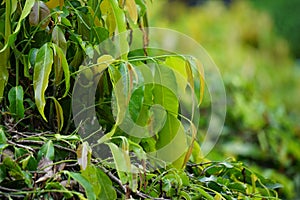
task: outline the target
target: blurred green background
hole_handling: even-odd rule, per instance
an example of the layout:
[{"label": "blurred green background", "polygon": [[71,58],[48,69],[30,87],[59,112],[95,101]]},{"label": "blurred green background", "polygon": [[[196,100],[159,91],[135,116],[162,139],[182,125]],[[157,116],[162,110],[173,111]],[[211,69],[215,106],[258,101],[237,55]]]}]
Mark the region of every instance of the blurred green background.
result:
[{"label": "blurred green background", "polygon": [[[227,0],[223,1],[191,1],[157,1],[149,5],[151,26],[170,28],[186,34],[196,40],[204,47],[220,69],[226,89],[227,97],[227,115],[225,125],[221,136],[215,148],[207,157],[212,160],[223,160],[229,158],[243,161],[253,169],[267,177],[275,180],[283,185],[279,192],[280,197],[284,199],[300,199],[300,66],[299,62],[300,54],[300,0],[264,0],[244,1],[240,0],[234,1]],[[210,107],[208,93],[201,109],[203,133],[208,122]]]}]

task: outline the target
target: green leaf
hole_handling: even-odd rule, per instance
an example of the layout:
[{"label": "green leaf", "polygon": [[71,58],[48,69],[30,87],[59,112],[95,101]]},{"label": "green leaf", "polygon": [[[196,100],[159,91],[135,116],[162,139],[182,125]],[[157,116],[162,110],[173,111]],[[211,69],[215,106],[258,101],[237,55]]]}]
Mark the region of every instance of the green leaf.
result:
[{"label": "green leaf", "polygon": [[153,90],[153,92],[154,104],[158,104],[162,106],[168,113],[168,114],[172,114],[173,116],[177,116],[178,112],[179,104],[177,96],[177,88],[176,79],[173,71],[167,67],[166,67],[162,65],[155,65],[154,83],[155,83]]},{"label": "green leaf", "polygon": [[[127,54],[129,51],[129,45],[127,41],[127,35],[124,33],[127,31],[125,14],[123,10],[119,7],[119,4],[117,0],[110,0],[109,3],[110,1],[111,8],[113,12],[116,24],[117,24],[117,30],[120,35],[119,34],[118,41],[117,41],[119,44],[121,54],[121,58],[124,60],[127,60]],[[122,33],[124,34],[121,34]]]},{"label": "green leaf", "polygon": [[25,4],[23,8],[22,12],[16,27],[13,33],[12,34],[11,33],[5,45],[0,51],[1,54],[3,52],[8,48],[15,42],[17,34],[20,30],[22,23],[23,20],[28,16],[31,11],[32,7],[34,6],[35,0],[26,0]]},{"label": "green leaf", "polygon": [[60,104],[55,98],[56,97],[50,97],[54,102],[56,113],[56,118],[59,132],[60,131],[61,131],[63,127],[64,123],[63,109],[62,108]]},{"label": "green leaf", "polygon": [[97,197],[97,199],[102,199],[113,200],[117,198],[116,193],[112,185],[112,183],[108,176],[101,170],[93,165],[88,165],[86,169],[82,171],[82,176],[86,178],[92,185],[93,187],[93,189]]},{"label": "green leaf", "polygon": [[57,25],[53,28],[52,35],[52,39],[53,43],[54,43],[59,47],[60,47],[65,55],[66,55],[67,49],[67,44],[64,33],[63,32],[59,26]]},{"label": "green leaf", "polygon": [[8,146],[7,141],[7,139],[4,131],[0,126],[0,154],[2,154],[3,149],[4,149]]},{"label": "green leaf", "polygon": [[0,127],[0,145],[2,145],[6,144],[7,140],[4,130]]},{"label": "green leaf", "polygon": [[173,56],[171,57],[167,57],[165,61],[166,66],[167,66],[175,71],[174,72],[176,78],[177,86],[179,87],[180,91],[180,92],[184,92],[187,85],[187,79],[188,79],[186,67],[186,61],[182,58],[178,56]]},{"label": "green leaf", "polygon": [[86,195],[88,200],[94,200],[98,199],[96,197],[95,191],[94,193],[93,187],[88,181],[88,180],[84,178],[81,174],[73,172],[65,171],[63,172],[68,175],[73,179],[79,183],[85,190]]},{"label": "green leaf", "polygon": [[191,200],[192,200],[191,196],[186,192],[184,191],[180,191],[180,199]]},{"label": "green leaf", "polygon": [[43,118],[43,119],[47,121],[47,120],[44,113],[44,109],[46,104],[45,97],[45,92],[48,86],[49,78],[53,62],[53,53],[51,49],[47,43],[46,43],[39,49],[37,55],[34,69],[33,80],[35,95],[35,102],[39,111]]},{"label": "green leaf", "polygon": [[[8,73],[9,61],[8,56],[6,51],[4,52],[0,52],[0,104],[3,98],[3,95],[5,87],[7,83],[9,75]],[[0,47],[2,47],[1,45],[0,43]]]},{"label": "green leaf", "polygon": [[39,160],[43,157],[49,158],[48,159],[53,161],[55,157],[54,145],[53,144],[52,140],[50,140],[42,146],[38,153],[38,160]]},{"label": "green leaf", "polygon": [[27,172],[22,171],[20,167],[15,160],[8,156],[9,157],[5,157],[4,161],[3,159],[3,164],[6,168],[6,170],[11,178],[15,179],[16,180],[24,180],[28,187],[31,187],[31,183],[32,179],[29,174],[25,173]]},{"label": "green leaf", "polygon": [[62,69],[64,73],[65,88],[65,92],[63,96],[64,97],[66,97],[70,88],[70,72],[68,64],[66,57],[67,45],[64,35],[60,28],[57,25],[55,29],[56,33],[52,33],[52,38],[55,43],[52,43],[53,49],[55,53],[54,58],[55,81],[55,85],[59,85],[62,78]]},{"label": "green leaf", "polygon": [[227,186],[229,189],[240,192],[245,193],[246,193],[246,191],[247,187],[245,186],[246,185],[238,182],[231,182],[233,183],[229,183]]},{"label": "green leaf", "polygon": [[10,103],[9,109],[11,113],[15,114],[17,117],[18,118],[23,118],[24,116],[24,111],[25,113],[23,102],[23,97],[24,95],[22,86],[18,86],[11,88],[8,94],[8,98]]},{"label": "green leaf", "polygon": [[124,173],[122,172],[131,172],[131,167],[130,158],[128,152],[123,150],[113,143],[107,143],[112,153],[114,160],[114,164],[120,178],[123,184],[124,182],[124,185],[127,181],[128,180],[124,177]]},{"label": "green leaf", "polygon": [[206,198],[204,199],[210,200],[214,200],[214,198],[203,189],[198,187],[197,186],[197,190],[201,195],[202,196]]},{"label": "green leaf", "polygon": [[0,164],[0,184],[7,176],[6,167],[2,164]]},{"label": "green leaf", "polygon": [[112,185],[112,183],[108,176],[102,171],[98,169],[97,172],[98,170],[99,181],[101,185],[102,190],[101,191],[100,196],[99,194],[98,199],[103,199],[112,200],[117,199],[117,195],[115,190],[114,189]]}]

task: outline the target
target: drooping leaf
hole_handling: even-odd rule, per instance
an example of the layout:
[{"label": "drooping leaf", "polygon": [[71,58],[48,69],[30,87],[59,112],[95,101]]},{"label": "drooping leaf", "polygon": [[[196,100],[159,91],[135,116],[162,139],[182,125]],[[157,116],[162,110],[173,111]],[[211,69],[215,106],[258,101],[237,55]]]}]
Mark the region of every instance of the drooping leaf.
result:
[{"label": "drooping leaf", "polygon": [[84,170],[90,165],[91,161],[91,153],[92,153],[91,149],[88,144],[87,142],[83,142],[83,144],[79,146],[76,152],[77,156],[77,161],[82,170]]},{"label": "drooping leaf", "polygon": [[60,27],[57,25],[53,28],[52,35],[52,39],[53,43],[54,43],[59,47],[60,47],[65,55],[66,55],[67,49],[67,42],[64,34]]},{"label": "drooping leaf", "polygon": [[23,98],[24,94],[22,86],[18,86],[11,88],[11,89],[8,94],[8,97],[10,104],[9,108],[11,113],[15,114],[17,118],[23,118],[24,116],[24,111],[25,113],[23,102]]},{"label": "drooping leaf", "polygon": [[0,53],[4,52],[5,50],[13,44],[16,39],[17,34],[20,30],[23,20],[28,16],[31,11],[31,8],[34,6],[35,0],[26,0],[25,4],[23,8],[22,12],[16,27],[14,31],[9,37],[5,44],[5,45],[0,51]]},{"label": "drooping leaf", "polygon": [[93,186],[89,183],[87,179],[82,176],[81,174],[73,172],[65,171],[63,172],[79,183],[85,190],[86,195],[88,200],[97,200],[96,195],[93,189]]},{"label": "drooping leaf", "polygon": [[128,154],[129,152],[123,150],[113,143],[107,143],[112,153],[114,160],[114,164],[122,183],[126,183],[128,178],[124,177],[124,172],[131,172],[131,167],[129,154]]},{"label": "drooping leaf", "polygon": [[125,11],[126,9],[128,13],[133,22],[136,23],[138,18],[137,6],[136,5],[135,0],[126,0],[125,3]]},{"label": "drooping leaf", "polygon": [[98,169],[98,173],[97,173],[99,177],[99,181],[101,185],[102,189],[100,195],[97,197],[100,199],[104,199],[113,200],[117,198],[116,192],[113,187],[112,184],[112,183],[108,176],[102,171]]},{"label": "drooping leaf", "polygon": [[112,185],[112,183],[108,176],[101,170],[93,165],[88,165],[86,169],[82,171],[82,176],[84,177],[92,184],[93,188],[94,191],[97,197],[97,199],[102,199],[113,200],[117,198],[116,193]]},{"label": "drooping leaf", "polygon": [[64,123],[64,118],[62,106],[60,104],[56,99],[55,97],[50,97],[54,102],[56,113],[56,118],[59,132],[60,131],[61,131],[63,127]]},{"label": "drooping leaf", "polygon": [[[9,52],[7,51],[3,51],[5,52],[0,52],[0,104],[3,98],[3,95],[5,87],[7,83],[9,75],[8,72],[9,63],[8,62],[9,59],[8,58],[9,55],[8,54]],[[1,43],[0,46],[1,47],[2,47]]]},{"label": "drooping leaf", "polygon": [[39,160],[43,157],[44,157],[52,161],[54,160],[55,156],[54,146],[52,140],[50,140],[44,144],[41,148],[38,153],[38,160]]},{"label": "drooping leaf", "polygon": [[185,156],[188,146],[186,134],[182,125],[178,119],[172,115],[168,114],[167,119],[165,125],[162,129],[158,134],[158,139],[156,145],[157,153],[157,157],[168,163],[169,164],[173,163],[172,164],[175,168],[180,169],[183,167],[184,160]]},{"label": "drooping leaf", "polygon": [[[126,20],[124,11],[119,7],[119,4],[117,0],[110,0],[109,3],[110,7],[111,5],[111,10],[114,16],[115,21],[117,28],[117,33],[121,34],[120,35],[117,37],[117,41],[116,41],[119,46],[120,49],[121,57],[123,60],[127,60],[127,55],[129,51],[129,45],[127,41],[127,35],[125,34],[127,30],[126,25]],[[122,34],[120,33],[124,33]]]},{"label": "drooping leaf", "polygon": [[6,144],[7,140],[6,136],[5,135],[4,131],[0,126],[0,143],[1,145]]},{"label": "drooping leaf", "polygon": [[115,31],[116,27],[116,22],[112,8],[110,4],[110,1],[108,0],[103,0],[101,3],[100,8],[103,15],[106,15],[106,24],[108,28],[109,34],[111,37]]},{"label": "drooping leaf", "polygon": [[165,61],[166,66],[167,66],[174,70],[175,71],[176,81],[178,86],[180,90],[180,92],[184,93],[188,82],[187,81],[186,61],[182,58],[178,56],[173,56],[171,57],[167,57]]},{"label": "drooping leaf", "polygon": [[33,77],[33,81],[35,96],[35,102],[39,111],[43,118],[47,121],[46,116],[45,118],[44,110],[46,103],[45,96],[45,92],[48,86],[49,78],[53,62],[53,53],[51,49],[47,43],[46,43],[39,49],[37,55],[35,64]]},{"label": "drooping leaf", "polygon": [[54,63],[55,68],[55,72],[56,76],[55,81],[56,84],[60,84],[59,83],[61,79],[61,77],[60,75],[62,71],[60,70],[62,69],[64,73],[65,91],[63,97],[66,97],[69,91],[70,87],[70,72],[68,64],[65,53],[63,51],[58,45],[54,44],[52,44],[55,50],[55,58],[57,59],[56,62],[58,63]]},{"label": "drooping leaf", "polygon": [[4,131],[3,128],[0,127],[0,152],[2,155],[2,150],[6,148],[4,147],[7,147],[8,146],[7,141],[7,139]]},{"label": "drooping leaf", "polygon": [[44,2],[40,1],[36,1],[33,6],[31,11],[29,15],[29,22],[31,26],[38,26],[41,22],[41,28],[44,29],[47,27],[50,21],[50,16],[49,18],[50,12],[50,10],[49,9]]}]

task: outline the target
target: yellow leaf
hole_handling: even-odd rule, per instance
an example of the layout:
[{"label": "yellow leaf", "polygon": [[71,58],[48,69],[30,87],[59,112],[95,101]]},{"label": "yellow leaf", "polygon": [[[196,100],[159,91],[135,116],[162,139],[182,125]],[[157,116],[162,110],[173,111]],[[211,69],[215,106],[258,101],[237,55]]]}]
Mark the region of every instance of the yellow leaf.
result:
[{"label": "yellow leaf", "polygon": [[56,6],[60,6],[61,11],[62,9],[63,4],[64,6],[64,0],[51,0],[49,1],[45,4],[49,7],[48,8],[52,9],[58,7]]},{"label": "yellow leaf", "polygon": [[138,18],[137,6],[136,5],[135,0],[126,0],[125,5],[125,9],[128,13],[133,22],[136,23]]}]

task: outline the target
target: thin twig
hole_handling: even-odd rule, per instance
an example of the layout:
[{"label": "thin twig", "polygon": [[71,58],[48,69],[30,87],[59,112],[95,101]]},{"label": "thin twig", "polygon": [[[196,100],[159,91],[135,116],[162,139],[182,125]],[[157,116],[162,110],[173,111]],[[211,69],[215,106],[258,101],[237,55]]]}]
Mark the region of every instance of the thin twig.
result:
[{"label": "thin twig", "polygon": [[8,139],[7,143],[14,145],[14,146],[22,148],[27,149],[33,152],[34,152],[36,151],[32,148],[31,147],[16,143],[9,140]]},{"label": "thin twig", "polygon": [[[123,185],[120,179],[119,179],[108,170],[105,168],[100,166],[100,167],[104,172],[105,173],[115,182],[121,187],[124,192],[126,192],[126,186]],[[164,198],[155,198],[148,195],[139,191],[135,191],[137,192],[131,192],[138,196],[144,199],[163,200],[167,200]]]},{"label": "thin twig", "polygon": [[[41,141],[25,140],[21,140],[17,142],[20,142],[18,143],[27,144],[34,144],[41,145],[41,146],[45,144],[45,142]],[[59,149],[71,152],[75,154],[76,154],[76,151],[72,149],[65,147],[55,144],[54,143],[54,148],[55,146],[58,150]]]}]

